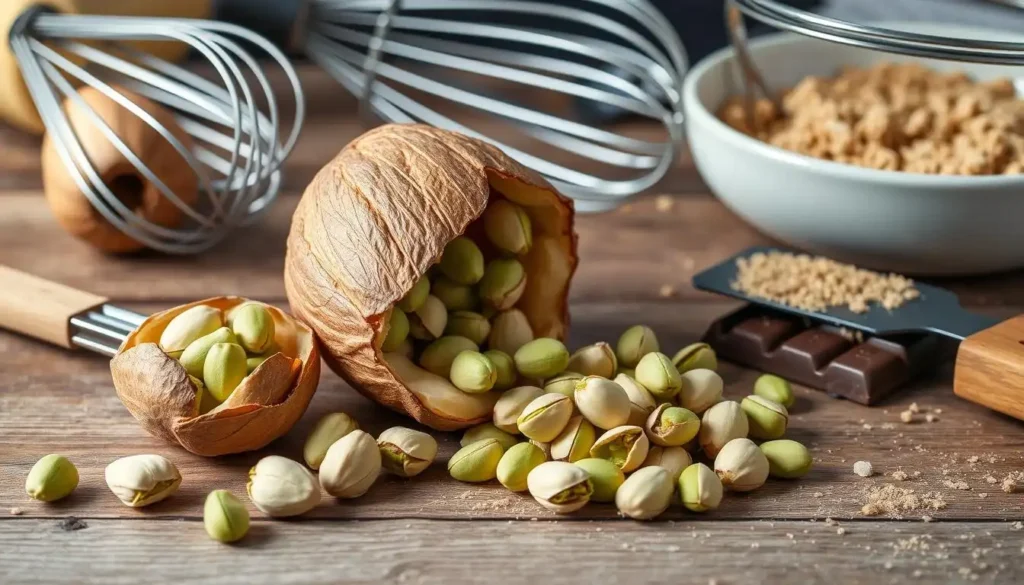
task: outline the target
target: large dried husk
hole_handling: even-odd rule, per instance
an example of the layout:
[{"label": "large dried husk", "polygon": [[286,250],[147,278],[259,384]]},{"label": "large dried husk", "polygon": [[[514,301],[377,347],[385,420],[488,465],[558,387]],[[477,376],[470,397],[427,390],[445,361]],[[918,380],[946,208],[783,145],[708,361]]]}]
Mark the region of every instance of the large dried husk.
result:
[{"label": "large dried husk", "polygon": [[[538,175],[515,162],[489,144],[458,134],[419,125],[386,125],[369,132],[354,141],[318,173],[305,192],[293,218],[286,259],[285,284],[293,312],[315,331],[328,364],[362,394],[438,430],[455,430],[490,420],[496,395],[466,395],[440,377],[431,375],[406,360],[385,359],[379,348],[386,332],[389,310],[440,257],[447,243],[467,231],[487,206],[490,197],[504,197],[523,206],[530,217],[535,234],[531,251],[520,259],[528,272],[528,284],[518,306],[526,315],[537,336],[564,338],[568,325],[568,287],[577,263],[572,204]],[[482,234],[468,234],[479,243],[486,241]]]},{"label": "large dried husk", "polygon": [[181,364],[161,351],[157,345],[161,332],[175,316],[199,304],[217,307],[227,314],[248,300],[240,297],[216,297],[181,306],[150,316],[126,339],[111,362],[112,377],[118,396],[132,414],[149,433],[179,444],[189,451],[202,456],[215,456],[259,449],[287,432],[303,414],[316,388],[320,374],[320,357],[312,333],[307,327],[279,309],[268,305],[275,322],[275,340],[281,351],[266,360],[241,383],[224,402],[205,414],[200,414],[196,396],[197,390]]}]

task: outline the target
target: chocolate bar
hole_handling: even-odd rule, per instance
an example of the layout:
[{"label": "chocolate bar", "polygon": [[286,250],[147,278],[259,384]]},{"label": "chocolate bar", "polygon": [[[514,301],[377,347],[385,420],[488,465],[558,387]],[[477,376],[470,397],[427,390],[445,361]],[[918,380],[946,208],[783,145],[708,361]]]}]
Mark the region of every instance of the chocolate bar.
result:
[{"label": "chocolate bar", "polygon": [[714,321],[703,340],[714,348],[719,357],[738,364],[781,376],[792,382],[823,390],[830,395],[844,398],[866,405],[873,405],[926,370],[935,368],[948,357],[938,337],[930,334],[909,334],[887,337],[867,337],[860,334],[754,305],[746,305],[741,309]]}]

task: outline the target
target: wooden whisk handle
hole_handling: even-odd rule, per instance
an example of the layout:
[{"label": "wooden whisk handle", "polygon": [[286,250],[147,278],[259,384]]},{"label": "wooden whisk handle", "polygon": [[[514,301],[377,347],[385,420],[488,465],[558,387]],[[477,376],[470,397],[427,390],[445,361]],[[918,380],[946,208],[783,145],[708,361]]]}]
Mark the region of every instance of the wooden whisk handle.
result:
[{"label": "wooden whisk handle", "polygon": [[8,267],[0,265],[0,328],[11,330],[73,350],[69,326],[71,318],[80,313],[97,307],[107,302],[106,298],[42,279]]},{"label": "wooden whisk handle", "polygon": [[1024,421],[1024,315],[1020,315],[967,337],[960,345],[956,359],[954,378],[954,393],[963,398]]}]

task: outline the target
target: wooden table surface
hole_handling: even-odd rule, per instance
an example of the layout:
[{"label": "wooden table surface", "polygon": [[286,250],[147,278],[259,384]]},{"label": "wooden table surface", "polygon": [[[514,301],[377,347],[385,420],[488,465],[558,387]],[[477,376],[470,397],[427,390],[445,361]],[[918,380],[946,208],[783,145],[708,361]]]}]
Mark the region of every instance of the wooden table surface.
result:
[{"label": "wooden table surface", "polygon": [[[953,397],[949,366],[871,409],[798,387],[788,435],[812,447],[816,468],[803,481],[773,481],[750,495],[728,495],[717,512],[698,516],[675,506],[657,521],[641,523],[619,518],[611,505],[591,505],[570,517],[553,517],[528,498],[494,485],[463,485],[447,476],[445,462],[458,445],[458,434],[437,433],[441,454],[431,470],[409,481],[383,476],[365,498],[341,502],[328,499],[304,518],[271,522],[250,506],[254,525],[245,541],[230,547],[208,540],[202,526],[202,500],[211,489],[227,488],[244,498],[247,469],[264,454],[279,454],[301,459],[301,445],[313,422],[329,411],[346,410],[374,435],[391,425],[410,423],[364,399],[326,368],[310,409],[294,430],[261,452],[215,459],[202,459],[147,435],[116,399],[105,358],[62,350],[0,331],[0,583],[212,583],[525,582],[784,583],[1020,582],[1023,578],[1022,492],[1004,493],[1002,479],[1024,469],[1024,424]],[[110,297],[138,311],[153,311],[212,295],[235,294],[287,306],[282,283],[284,240],[301,189],[317,169],[360,131],[353,106],[323,75],[305,69],[312,114],[289,168],[286,192],[265,219],[202,257],[104,256],[64,234],[52,219],[39,191],[38,142],[8,129],[0,131],[0,263]],[[742,248],[766,241],[709,195],[691,165],[684,159],[656,191],[613,213],[578,217],[581,263],[571,291],[571,346],[615,338],[628,324],[652,324],[669,352],[697,339],[712,320],[737,305],[693,291],[688,282],[693,272]],[[175,462],[185,477],[179,492],[167,501],[139,511],[122,506],[104,485],[103,468],[116,457],[145,452],[161,453]],[[24,494],[24,477],[36,459],[52,451],[68,455],[80,469],[81,485],[69,499],[52,505],[32,501]],[[1020,274],[948,282],[971,308],[1000,317],[1022,311]],[[888,484],[942,497],[945,509],[905,512],[901,518],[861,516],[867,489]],[[756,373],[724,363],[728,397],[747,395]],[[902,423],[898,414],[913,403],[935,415],[935,422]],[[851,470],[857,460],[871,461],[877,474],[863,479]],[[911,476],[903,482],[890,477],[898,470]]]}]

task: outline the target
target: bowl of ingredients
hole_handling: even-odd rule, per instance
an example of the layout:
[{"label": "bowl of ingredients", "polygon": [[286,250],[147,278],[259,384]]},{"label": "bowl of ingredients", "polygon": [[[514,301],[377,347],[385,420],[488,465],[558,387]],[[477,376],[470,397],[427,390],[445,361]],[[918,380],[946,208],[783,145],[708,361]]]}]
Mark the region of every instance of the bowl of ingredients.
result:
[{"label": "bowl of ingredients", "polygon": [[[688,139],[696,166],[709,187],[729,207],[765,234],[803,249],[877,269],[931,275],[987,273],[1024,267],[1024,234],[1019,218],[1024,217],[1024,103],[1013,84],[1014,67],[903,57],[787,33],[768,36],[748,43],[751,56],[777,100],[758,100],[751,116],[746,116],[735,53],[730,47],[708,57],[690,72],[683,89]],[[887,27],[942,36],[1022,42],[1024,35],[948,25],[902,23]]]}]

